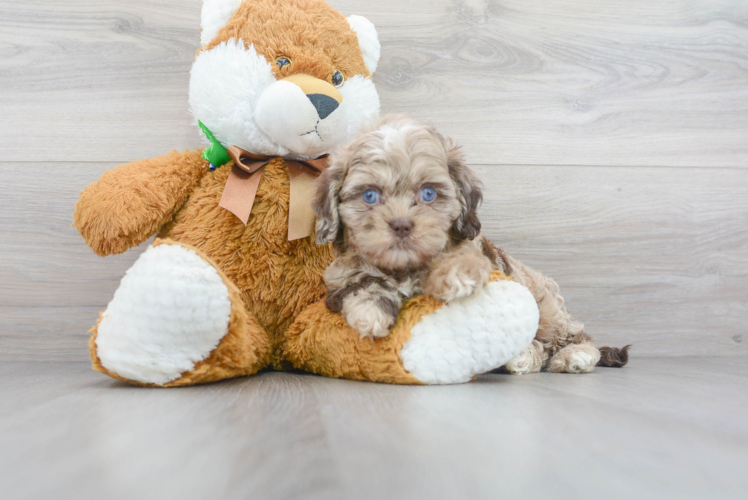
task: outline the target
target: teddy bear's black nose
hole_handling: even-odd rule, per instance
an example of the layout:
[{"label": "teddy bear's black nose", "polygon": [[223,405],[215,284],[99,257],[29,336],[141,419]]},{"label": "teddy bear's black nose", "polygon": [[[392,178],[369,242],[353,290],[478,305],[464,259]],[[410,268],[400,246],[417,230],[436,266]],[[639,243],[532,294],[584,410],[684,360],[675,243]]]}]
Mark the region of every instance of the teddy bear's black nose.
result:
[{"label": "teddy bear's black nose", "polygon": [[323,94],[309,94],[307,96],[316,109],[321,120],[323,120],[331,114],[339,107],[339,103],[333,98]]}]

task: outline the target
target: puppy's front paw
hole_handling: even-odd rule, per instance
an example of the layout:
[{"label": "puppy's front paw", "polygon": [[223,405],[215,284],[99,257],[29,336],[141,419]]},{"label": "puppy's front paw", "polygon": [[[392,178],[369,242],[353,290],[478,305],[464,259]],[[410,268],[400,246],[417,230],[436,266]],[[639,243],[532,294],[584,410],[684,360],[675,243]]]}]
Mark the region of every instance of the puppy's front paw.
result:
[{"label": "puppy's front paw", "polygon": [[504,368],[509,374],[520,375],[540,372],[544,363],[547,358],[541,343],[535,340],[524,352],[507,363]]},{"label": "puppy's front paw", "polygon": [[378,338],[386,337],[394,324],[396,317],[381,308],[376,301],[367,299],[359,300],[355,296],[344,301],[343,310],[342,312],[348,324],[353,328],[358,331],[361,337]]},{"label": "puppy's front paw", "polygon": [[471,296],[475,291],[488,283],[490,271],[490,261],[482,256],[463,256],[459,259],[448,259],[430,272],[425,289],[425,293],[445,302],[449,302]]}]

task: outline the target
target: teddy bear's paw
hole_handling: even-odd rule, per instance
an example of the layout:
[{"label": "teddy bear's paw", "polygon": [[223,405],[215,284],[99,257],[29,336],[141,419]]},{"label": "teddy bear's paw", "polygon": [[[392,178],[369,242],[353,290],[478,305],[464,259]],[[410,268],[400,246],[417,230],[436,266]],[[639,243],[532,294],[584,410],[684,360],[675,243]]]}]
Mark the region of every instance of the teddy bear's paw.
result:
[{"label": "teddy bear's paw", "polygon": [[549,369],[551,372],[562,373],[573,373],[575,374],[592,372],[600,359],[600,352],[597,348],[590,344],[572,344],[563,348],[552,357],[550,362]]},{"label": "teddy bear's paw", "polygon": [[474,376],[499,368],[522,353],[533,340],[538,328],[539,312],[535,299],[527,288],[513,281],[501,280],[491,282],[484,287],[483,292],[462,300],[447,304],[434,312],[423,317],[411,330],[411,336],[401,350],[401,358],[404,368],[420,381],[426,384],[448,384],[469,382]]},{"label": "teddy bear's paw", "polygon": [[[534,341],[523,353],[509,361],[503,368],[509,373],[516,375],[522,375],[540,372],[543,366],[543,346],[538,341]],[[545,359],[548,359],[546,354]]]},{"label": "teddy bear's paw", "polygon": [[396,317],[379,306],[377,301],[368,299],[357,300],[358,296],[354,296],[344,301],[343,314],[348,324],[359,333],[361,337],[376,338],[386,337],[389,333],[395,321]]},{"label": "teddy bear's paw", "polygon": [[193,369],[196,363],[207,358],[227,333],[232,307],[228,288],[215,268],[192,250],[179,245],[163,244],[149,248],[127,272],[107,309],[103,314],[97,329],[96,352],[101,363],[106,369],[126,379],[148,384],[162,385],[177,379],[184,373]]}]

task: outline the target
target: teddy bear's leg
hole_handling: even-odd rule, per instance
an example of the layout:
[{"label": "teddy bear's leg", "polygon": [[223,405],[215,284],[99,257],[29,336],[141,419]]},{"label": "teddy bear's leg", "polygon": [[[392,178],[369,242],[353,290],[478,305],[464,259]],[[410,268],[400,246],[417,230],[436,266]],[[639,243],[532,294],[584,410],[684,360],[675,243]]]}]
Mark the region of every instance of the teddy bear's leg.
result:
[{"label": "teddy bear's leg", "polygon": [[115,378],[139,385],[158,386],[181,386],[208,382],[255,373],[268,365],[271,350],[268,336],[246,309],[236,286],[199,250],[169,240],[159,241],[147,250],[128,271],[114,297],[92,331],[90,350],[94,368]]},{"label": "teddy bear's leg", "polygon": [[471,297],[447,304],[428,296],[416,297],[405,304],[394,327],[388,336],[374,340],[360,337],[339,314],[329,312],[323,302],[315,303],[302,313],[287,333],[283,347],[285,356],[296,368],[331,377],[401,384],[448,384],[468,382],[475,376],[498,368],[524,351],[533,339],[538,327],[539,312],[532,294],[522,285],[505,279],[503,274],[497,271],[492,273],[491,282],[480,292]]}]

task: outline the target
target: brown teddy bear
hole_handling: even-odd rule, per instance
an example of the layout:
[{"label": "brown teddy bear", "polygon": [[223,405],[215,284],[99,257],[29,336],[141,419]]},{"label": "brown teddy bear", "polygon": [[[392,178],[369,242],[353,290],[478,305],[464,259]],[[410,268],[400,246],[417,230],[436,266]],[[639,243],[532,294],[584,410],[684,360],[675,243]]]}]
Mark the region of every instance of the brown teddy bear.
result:
[{"label": "brown teddy bear", "polygon": [[538,325],[538,310],[530,291],[496,272],[483,294],[448,306],[430,297],[419,297],[407,303],[390,335],[375,341],[360,338],[340,316],[325,309],[323,272],[333,259],[332,247],[315,245],[313,237],[314,216],[311,206],[315,177],[326,168],[326,153],[350,140],[379,115],[379,101],[372,79],[381,53],[375,27],[361,16],[344,17],[322,0],[204,0],[201,43],[191,74],[190,109],[211,145],[204,150],[177,152],[116,167],[84,190],[75,210],[74,223],[90,248],[101,257],[123,252],[157,234],[157,239],[128,272],[93,332],[89,347],[95,369],[121,380],[147,386],[182,386],[253,374],[264,368],[304,370],[328,376],[393,383],[458,383],[496,368],[523,352],[532,340]]}]

